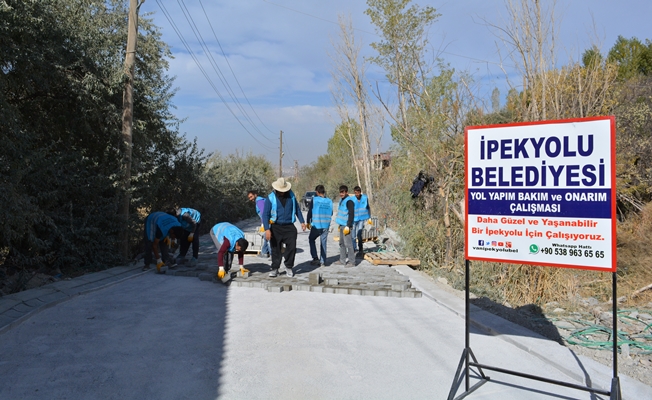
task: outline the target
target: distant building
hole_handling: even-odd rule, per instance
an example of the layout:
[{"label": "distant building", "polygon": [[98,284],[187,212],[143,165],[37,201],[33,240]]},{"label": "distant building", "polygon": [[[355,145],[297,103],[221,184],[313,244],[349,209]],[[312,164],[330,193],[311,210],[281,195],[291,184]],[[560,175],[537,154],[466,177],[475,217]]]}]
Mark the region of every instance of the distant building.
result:
[{"label": "distant building", "polygon": [[391,154],[388,150],[388,152],[378,153],[373,155],[373,168],[376,170],[381,170],[390,167],[391,163]]}]

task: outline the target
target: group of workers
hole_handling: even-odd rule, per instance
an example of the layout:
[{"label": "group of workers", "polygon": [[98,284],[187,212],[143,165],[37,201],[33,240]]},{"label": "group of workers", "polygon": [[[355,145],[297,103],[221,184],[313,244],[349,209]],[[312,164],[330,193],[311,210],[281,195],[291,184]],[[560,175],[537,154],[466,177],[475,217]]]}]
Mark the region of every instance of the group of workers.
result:
[{"label": "group of workers", "polygon": [[[191,245],[193,254],[192,259],[188,262],[188,266],[195,266],[197,262],[199,249],[199,240],[194,240],[195,235],[198,235],[201,218],[200,212],[191,208],[182,208],[163,212],[153,212],[145,219],[144,230],[144,237],[145,249],[143,270],[149,270],[152,262],[152,252],[156,260],[156,267],[157,273],[162,272],[162,267],[166,265],[171,266],[184,263],[186,255]],[[217,260],[218,266],[218,278],[223,278],[231,266],[234,254],[238,254],[238,263],[242,273],[248,272],[244,267],[244,253],[247,249],[249,244],[241,230],[228,222],[222,222],[213,226],[210,231],[210,236],[218,250]],[[169,253],[169,248],[179,246],[179,255],[174,259]]]},{"label": "group of workers", "polygon": [[[312,260],[311,265],[325,266],[327,257],[327,240],[334,209],[332,200],[326,196],[324,185],[316,185],[315,193],[305,221],[296,197],[291,188],[291,183],[280,178],[272,184],[273,191],[266,198],[260,197],[256,191],[249,191],[248,199],[256,204],[256,210],[261,219],[261,231],[265,231],[260,257],[271,257],[271,277],[278,276],[281,262],[283,258],[287,275],[292,277],[296,250],[297,230],[294,221],[299,220],[303,231],[309,230],[309,243]],[[340,259],[333,264],[348,266],[355,266],[355,259],[364,257],[362,236],[365,222],[371,224],[371,213],[368,199],[359,186],[354,187],[354,195],[349,195],[347,186],[343,185],[339,188],[340,200],[335,220],[339,234]],[[320,241],[320,251],[318,255],[316,243],[318,237]]]},{"label": "group of workers", "polygon": [[[295,223],[298,218],[303,231],[310,230],[309,237],[310,253],[312,257],[311,265],[325,266],[327,257],[327,241],[334,209],[332,200],[326,196],[324,185],[317,185],[315,189],[317,195],[313,199],[305,221],[297,199],[291,188],[291,183],[280,177],[272,185],[273,190],[266,198],[259,196],[256,191],[248,191],[248,199],[255,203],[257,213],[261,219],[261,232],[263,232],[263,243],[259,257],[271,258],[271,267],[270,278],[279,276],[280,263],[284,260],[287,276],[294,276],[293,270],[297,248],[297,237],[298,233]],[[181,208],[164,212],[153,212],[145,219],[144,234],[145,249],[144,270],[149,269],[152,262],[152,251],[156,262],[157,273],[166,264],[170,266],[183,263],[192,243],[193,256],[189,263],[190,267],[196,265],[198,256],[199,244],[194,238],[199,229],[201,214],[196,210],[189,208]],[[339,234],[340,258],[333,264],[347,266],[355,266],[355,259],[364,257],[362,236],[365,223],[372,224],[369,200],[358,185],[354,189],[354,195],[349,195],[347,186],[343,185],[339,187],[340,200],[335,220]],[[244,267],[244,254],[249,245],[242,230],[227,222],[215,224],[210,231],[210,236],[218,250],[217,260],[218,266],[217,278],[222,279],[231,267],[234,255],[238,254],[238,263],[242,274],[249,272]],[[179,247],[179,256],[174,260],[169,253],[169,248],[176,245]],[[316,245],[316,239],[320,237],[320,251],[318,256]]]}]

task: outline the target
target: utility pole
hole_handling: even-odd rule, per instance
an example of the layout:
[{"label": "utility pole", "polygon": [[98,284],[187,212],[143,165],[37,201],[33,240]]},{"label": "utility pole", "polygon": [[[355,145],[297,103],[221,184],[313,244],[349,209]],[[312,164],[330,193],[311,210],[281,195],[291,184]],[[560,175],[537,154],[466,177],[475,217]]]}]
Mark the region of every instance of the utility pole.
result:
[{"label": "utility pole", "polygon": [[138,4],[138,0],[130,0],[130,4],[128,18],[128,34],[124,70],[126,76],[123,96],[122,135],[124,153],[123,158],[124,177],[123,180],[123,197],[120,212],[124,223],[122,231],[121,250],[122,255],[125,260],[129,258],[129,221],[130,201],[131,197],[130,191],[130,187],[132,156],[132,138],[133,116],[133,88],[135,57],[137,40],[138,10],[140,6],[145,0]]},{"label": "utility pole", "polygon": [[298,175],[299,176],[298,172],[299,168],[298,164],[298,160],[294,160],[295,177],[294,175],[295,181],[299,180],[298,179]]},{"label": "utility pole", "polygon": [[281,129],[280,134],[280,145],[279,164],[279,177],[283,177],[282,164],[283,152],[282,147],[283,149],[283,138],[282,140],[283,135],[283,131]]}]

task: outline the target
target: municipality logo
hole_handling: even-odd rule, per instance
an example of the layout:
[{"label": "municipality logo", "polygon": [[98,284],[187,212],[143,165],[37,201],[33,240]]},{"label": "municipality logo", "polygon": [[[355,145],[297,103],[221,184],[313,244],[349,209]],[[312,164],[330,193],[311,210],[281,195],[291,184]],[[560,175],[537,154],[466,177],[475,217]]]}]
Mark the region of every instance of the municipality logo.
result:
[{"label": "municipality logo", "polygon": [[539,248],[536,244],[532,244],[529,246],[529,250],[530,254],[537,254],[539,252]]}]

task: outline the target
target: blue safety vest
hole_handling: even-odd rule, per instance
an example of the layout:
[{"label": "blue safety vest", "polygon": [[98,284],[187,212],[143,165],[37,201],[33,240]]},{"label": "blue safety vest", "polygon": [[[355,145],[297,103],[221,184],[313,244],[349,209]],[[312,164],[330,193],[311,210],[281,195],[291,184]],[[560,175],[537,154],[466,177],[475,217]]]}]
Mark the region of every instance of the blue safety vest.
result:
[{"label": "blue safety vest", "polygon": [[319,196],[313,197],[312,214],[312,225],[316,228],[321,229],[325,229],[329,228],[331,219],[333,212],[333,203],[331,199]]},{"label": "blue safety vest", "polygon": [[230,244],[229,252],[233,253],[235,250],[236,241],[244,237],[244,233],[238,228],[230,223],[225,222],[216,224],[211,230],[221,245],[223,243],[225,238],[229,240]]},{"label": "blue safety vest", "polygon": [[[271,204],[271,213],[270,222],[276,222],[277,216],[277,201],[276,196],[274,192],[273,192],[268,195],[268,199],[270,200]],[[290,200],[292,203],[292,222],[294,223],[296,219],[296,199],[294,193],[290,190],[289,192],[290,196]]]},{"label": "blue safety vest", "polygon": [[348,218],[349,214],[346,204],[351,201],[354,196],[350,195],[347,198],[343,199],[341,199],[338,208],[338,213],[336,219],[336,223],[342,226],[346,226],[348,222]]},{"label": "blue safety vest", "polygon": [[156,238],[156,231],[157,227],[162,231],[162,235],[159,239],[165,238],[168,234],[170,228],[177,226],[181,226],[176,217],[163,212],[154,212],[149,215],[146,219],[145,226],[146,236],[149,241],[153,242]]},{"label": "blue safety vest", "polygon": [[178,219],[181,225],[185,230],[190,231],[192,230],[192,228],[188,222],[183,219],[183,215],[187,213],[189,214],[193,221],[197,224],[201,221],[201,216],[200,212],[191,208],[181,208],[179,211]]},{"label": "blue safety vest", "polygon": [[354,220],[355,222],[364,220],[368,220],[370,217],[369,212],[367,208],[368,202],[368,197],[364,194],[362,194],[360,200],[357,199],[357,197],[353,196],[353,199],[355,207],[355,213]]}]

